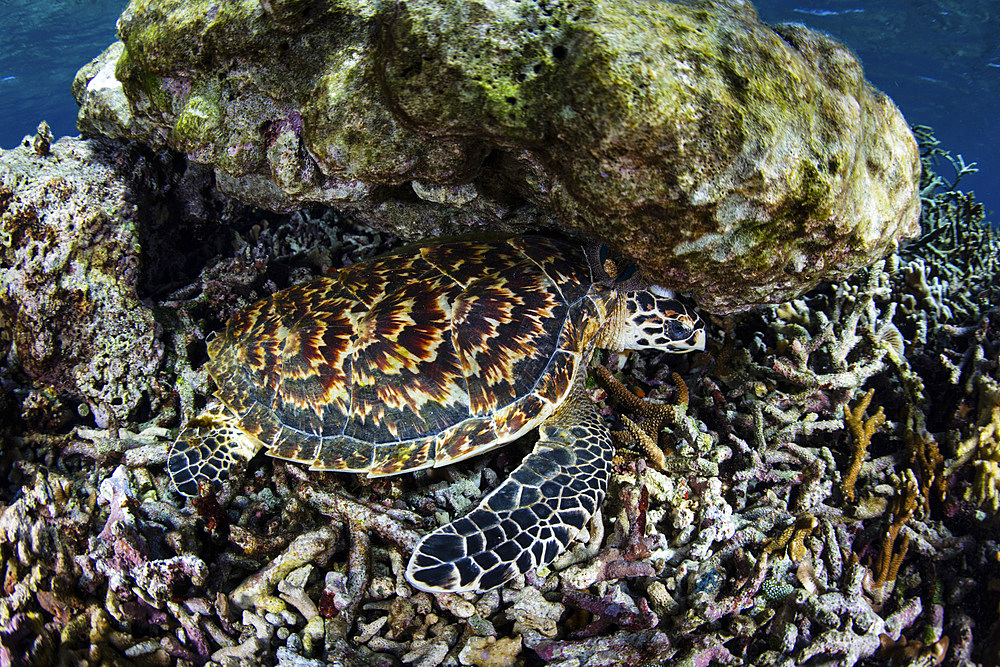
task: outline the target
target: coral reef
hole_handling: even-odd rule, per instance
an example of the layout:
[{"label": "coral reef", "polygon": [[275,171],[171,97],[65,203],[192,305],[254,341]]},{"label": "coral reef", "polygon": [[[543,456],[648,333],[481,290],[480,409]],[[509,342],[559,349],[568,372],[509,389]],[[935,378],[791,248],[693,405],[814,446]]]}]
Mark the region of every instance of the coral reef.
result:
[{"label": "coral reef", "polygon": [[[252,212],[201,190],[207,176],[163,155],[64,140],[49,144],[50,157],[23,146],[15,156],[34,165],[71,151],[107,150],[97,168],[132,155],[163,178],[198,215],[165,207],[122,237],[120,218],[109,214],[81,239],[88,253],[128,245],[140,268],[113,283],[131,289],[133,317],[149,317],[162,348],[154,368],[137,364],[118,380],[136,387],[155,380],[167,388],[140,410],[121,408],[115,425],[100,425],[74,396],[88,397],[88,377],[62,374],[59,385],[32,375],[12,319],[0,329],[0,510],[0,660],[11,664],[236,665],[253,661],[287,665],[596,665],[990,664],[1000,659],[997,613],[998,431],[1000,427],[1000,309],[977,291],[996,285],[995,264],[948,262],[956,235],[982,239],[990,253],[1000,251],[974,206],[940,209],[934,233],[841,282],[824,285],[794,301],[715,321],[708,353],[668,361],[657,354],[604,354],[589,390],[617,429],[623,447],[602,512],[584,537],[549,567],[489,593],[433,595],[413,590],[403,577],[407,556],[423,531],[466,510],[471,499],[498,485],[531,443],[519,443],[444,469],[376,479],[318,471],[260,456],[217,494],[186,503],[170,487],[164,464],[173,429],[200,409],[212,389],[201,371],[206,337],[231,315],[266,293],[393,246],[397,241],[320,210],[281,216]],[[916,262],[941,281],[928,283],[958,319],[939,325],[932,305],[917,299],[906,268]],[[65,246],[39,244],[39,261],[25,260],[18,243],[5,251],[22,274],[41,275],[44,258]],[[941,178],[928,177],[923,205],[963,199]],[[12,217],[40,182],[24,179],[3,204]],[[925,169],[947,157],[925,132]],[[205,246],[186,252],[170,238],[180,230]],[[38,210],[38,229],[57,229],[61,219]],[[213,231],[197,225],[201,215],[222,217]],[[52,366],[61,369],[70,357],[55,355]],[[26,317],[5,305],[3,317]]]},{"label": "coral reef", "polygon": [[[213,191],[211,173],[196,166],[179,169],[167,153],[154,154],[136,145],[123,145],[101,139],[85,140],[65,138],[55,143],[44,122],[34,140],[0,155],[0,324],[10,334],[10,355],[40,390],[67,404],[51,411],[74,410],[101,428],[148,420],[170,402],[174,383],[169,367],[172,355],[163,322],[149,305],[150,286],[170,262],[179,260],[176,247],[168,248],[169,240],[153,240],[166,227],[212,229],[222,213],[236,217],[247,209]],[[25,410],[27,420],[42,419],[46,409]],[[142,247],[155,252],[153,264],[142,257]],[[213,252],[216,244],[205,242],[204,252]],[[191,236],[182,245],[190,246]]]},{"label": "coral reef", "polygon": [[351,213],[367,224],[413,239],[474,228],[558,227],[615,245],[638,261],[655,280],[695,294],[703,307],[720,313],[791,298],[825,280],[839,280],[892,250],[897,240],[917,233],[919,161],[914,138],[892,101],[866,83],[858,58],[831,37],[799,25],[766,26],[747,1],[655,2],[608,0],[580,4],[411,1],[400,3],[253,2],[232,5],[174,0],[134,0],[118,21],[121,40],[81,70],[74,84],[81,131],[169,146],[214,169],[221,189],[243,201],[282,212],[319,202]]},{"label": "coral reef", "polygon": [[[920,183],[922,209],[920,238],[902,248],[900,255],[900,268],[895,277],[902,319],[913,342],[922,345],[953,334],[952,327],[975,326],[983,311],[1000,302],[1000,285],[996,280],[1000,267],[1000,236],[995,228],[984,221],[984,206],[976,200],[973,193],[960,190],[958,186],[964,175],[978,171],[974,163],[966,164],[960,155],[956,158],[941,148],[930,128],[919,126],[914,129],[921,141],[921,155],[926,167],[922,172]],[[946,163],[955,170],[949,182],[939,172],[938,163]]]},{"label": "coral reef", "polygon": [[966,490],[965,498],[989,506],[993,513],[1000,511],[1000,406],[994,406],[989,414],[989,422],[977,427],[975,434],[960,444],[957,453],[959,462],[965,462],[971,458],[975,473],[973,485]]},{"label": "coral reef", "polygon": [[860,470],[872,438],[875,432],[885,421],[885,415],[880,406],[876,413],[865,420],[864,415],[873,397],[874,389],[870,389],[859,401],[854,409],[844,409],[844,420],[852,436],[854,451],[849,469],[842,479],[842,492],[845,498],[852,503],[855,499],[854,490]]}]

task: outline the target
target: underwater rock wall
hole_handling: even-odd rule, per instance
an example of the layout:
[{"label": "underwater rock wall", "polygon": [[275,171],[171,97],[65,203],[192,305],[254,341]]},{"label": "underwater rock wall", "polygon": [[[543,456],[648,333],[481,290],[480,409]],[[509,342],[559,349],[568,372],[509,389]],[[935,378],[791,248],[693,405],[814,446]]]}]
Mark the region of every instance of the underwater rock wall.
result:
[{"label": "underwater rock wall", "polygon": [[147,179],[158,169],[141,149],[124,150],[109,140],[64,139],[41,148],[37,136],[35,146],[22,146],[0,153],[0,315],[11,336],[12,354],[34,381],[60,392],[74,394],[90,408],[100,426],[122,423],[143,399],[157,407],[169,389],[158,384],[155,378],[162,362],[161,332],[149,308],[141,303],[135,290],[140,274],[140,252],[137,230],[142,195],[151,187]]},{"label": "underwater rock wall", "polygon": [[256,2],[224,3],[139,0],[130,3],[119,24],[121,40],[79,74],[74,90],[81,105],[80,130],[165,145],[215,169],[220,189],[246,202],[283,212],[316,202],[350,212],[369,225],[413,239],[477,228],[556,227],[609,242],[637,259],[651,279],[694,294],[703,307],[720,313],[790,298],[824,279],[838,280],[887,253],[898,239],[916,234],[918,161],[915,141],[895,105],[866,82],[856,57],[834,39],[799,25],[765,26],[747,1],[538,3],[532,2]]},{"label": "underwater rock wall", "polygon": [[[0,154],[0,322],[10,346],[9,354],[40,389],[65,398],[100,427],[114,427],[130,420],[144,421],[174,401],[177,354],[191,341],[171,330],[178,317],[162,305],[173,283],[217,250],[231,232],[218,222],[224,219],[235,228],[246,208],[217,192],[211,172],[166,152],[154,153],[141,145],[102,139],[64,138],[53,143],[44,122],[35,138]],[[155,314],[151,297],[158,298],[159,312]],[[220,299],[231,302],[233,294]]]}]

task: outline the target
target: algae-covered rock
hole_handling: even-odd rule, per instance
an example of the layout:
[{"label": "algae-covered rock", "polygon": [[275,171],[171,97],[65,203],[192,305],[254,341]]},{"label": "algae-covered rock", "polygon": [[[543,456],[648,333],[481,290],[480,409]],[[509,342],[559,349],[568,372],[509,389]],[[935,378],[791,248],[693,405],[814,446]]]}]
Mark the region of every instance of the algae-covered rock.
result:
[{"label": "algae-covered rock", "polygon": [[62,140],[51,145],[49,155],[40,155],[25,145],[0,154],[0,315],[10,327],[16,358],[34,381],[77,393],[92,406],[99,419],[125,418],[145,393],[154,389],[149,385],[162,357],[156,324],[149,310],[140,304],[134,288],[141,268],[134,217],[120,215],[127,206],[126,181],[116,170],[127,165],[114,163],[115,152],[99,141]]},{"label": "algae-covered rock", "polygon": [[[607,240],[638,259],[651,279],[695,294],[707,309],[725,311],[792,297],[823,279],[839,279],[886,253],[899,238],[917,233],[919,164],[916,143],[894,103],[867,84],[855,55],[831,38],[798,25],[766,26],[749,3],[736,0],[541,2],[505,0],[370,2],[132,0],[119,22],[122,52],[108,51],[77,78],[82,129],[165,144],[215,168],[221,189],[253,204],[284,211],[317,202],[353,212],[367,223],[413,238],[481,226],[516,228],[545,225]],[[111,104],[100,99],[122,93],[133,115],[118,114],[126,128],[106,130]],[[122,89],[92,82],[113,64]]]},{"label": "algae-covered rock", "polygon": [[144,133],[153,128],[143,123],[133,114],[120,83],[115,77],[115,66],[125,47],[121,42],[114,42],[102,54],[80,69],[74,79],[72,90],[75,97],[82,104],[77,121],[78,128],[90,135],[100,135],[112,138],[125,138],[136,139],[152,144],[159,143],[155,137]]},{"label": "algae-covered rock", "polygon": [[[197,168],[184,169],[142,147],[98,139],[85,140],[65,138],[51,144],[42,155],[30,140],[13,150],[0,151],[0,326],[10,338],[12,357],[34,382],[85,403],[100,426],[143,418],[144,410],[159,411],[173,390],[162,373],[165,359],[161,327],[141,294],[143,282],[168,270],[162,264],[172,260],[165,241],[145,243],[150,231],[166,220],[175,224],[186,215],[198,215],[214,221],[205,199],[198,196],[197,179],[211,183],[211,174]],[[143,243],[159,251],[154,258],[144,253]],[[185,203],[167,200],[169,191]],[[197,240],[188,236],[182,242],[189,247]]]}]

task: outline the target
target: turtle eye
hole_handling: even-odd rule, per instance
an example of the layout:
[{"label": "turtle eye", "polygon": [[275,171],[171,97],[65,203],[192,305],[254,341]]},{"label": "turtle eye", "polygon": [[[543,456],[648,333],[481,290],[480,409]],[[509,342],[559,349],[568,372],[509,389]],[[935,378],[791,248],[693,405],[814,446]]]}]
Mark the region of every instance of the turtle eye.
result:
[{"label": "turtle eye", "polygon": [[634,263],[630,263],[619,276],[615,279],[615,283],[621,283],[626,281],[630,279],[638,270],[638,266]]}]

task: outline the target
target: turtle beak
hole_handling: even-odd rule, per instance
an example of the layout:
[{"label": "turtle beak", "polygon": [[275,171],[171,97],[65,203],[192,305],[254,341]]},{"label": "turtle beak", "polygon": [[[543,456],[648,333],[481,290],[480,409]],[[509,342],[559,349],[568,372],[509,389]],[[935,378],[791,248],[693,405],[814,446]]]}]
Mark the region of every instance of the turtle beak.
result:
[{"label": "turtle beak", "polygon": [[690,341],[690,346],[689,351],[704,351],[706,347],[706,332],[703,326],[696,329]]}]

